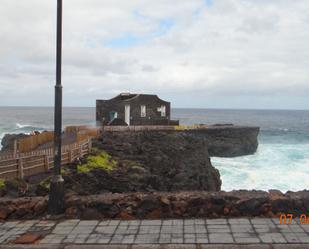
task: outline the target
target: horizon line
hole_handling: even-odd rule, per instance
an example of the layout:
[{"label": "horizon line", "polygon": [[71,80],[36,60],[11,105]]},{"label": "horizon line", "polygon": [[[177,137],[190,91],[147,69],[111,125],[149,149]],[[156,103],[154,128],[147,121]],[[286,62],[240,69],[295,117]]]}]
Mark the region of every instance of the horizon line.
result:
[{"label": "horizon line", "polygon": [[[233,107],[230,108],[224,107],[181,107],[171,107],[171,109],[186,109],[205,110],[252,110],[256,111],[260,110],[261,111],[309,111],[309,109],[298,109],[280,108],[275,109],[269,108],[271,109],[255,108],[241,108]],[[6,106],[4,105],[0,105],[0,108],[54,108],[54,106],[42,106],[24,105],[25,106],[15,105],[17,106],[11,105]],[[63,108],[97,108],[94,106],[63,106]]]}]

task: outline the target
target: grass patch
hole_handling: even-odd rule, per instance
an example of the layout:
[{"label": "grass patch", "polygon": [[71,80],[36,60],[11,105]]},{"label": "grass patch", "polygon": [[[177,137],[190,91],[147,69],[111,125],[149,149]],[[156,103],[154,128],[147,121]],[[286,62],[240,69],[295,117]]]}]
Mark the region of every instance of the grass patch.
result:
[{"label": "grass patch", "polygon": [[100,154],[93,156],[88,156],[87,159],[87,163],[80,165],[77,166],[77,169],[78,173],[87,173],[93,169],[102,169],[108,171],[110,171],[114,169],[117,165],[117,161],[113,160],[111,156],[107,152],[103,151],[101,151]]},{"label": "grass patch", "polygon": [[139,163],[135,161],[129,160],[122,160],[122,163],[128,167],[133,168],[143,168],[143,166]]},{"label": "grass patch", "polygon": [[102,152],[101,151],[100,149],[96,147],[92,147],[91,151],[91,155],[98,155]]},{"label": "grass patch", "polygon": [[50,189],[51,178],[53,177],[47,177],[45,180],[41,181],[39,185],[44,188],[46,189]]},{"label": "grass patch", "polygon": [[6,188],[5,187],[5,180],[1,179],[0,180],[0,189]]},{"label": "grass patch", "polygon": [[61,169],[61,175],[67,175],[70,171],[70,169],[65,166],[62,166]]},{"label": "grass patch", "polygon": [[[16,191],[18,191],[28,189],[28,185],[29,186],[26,181],[25,181],[21,179],[15,178],[16,179],[6,180],[5,183],[3,179],[3,181],[5,185],[5,188],[9,190]],[[0,185],[4,185],[2,184],[0,183]],[[1,186],[0,188],[1,190]]]}]

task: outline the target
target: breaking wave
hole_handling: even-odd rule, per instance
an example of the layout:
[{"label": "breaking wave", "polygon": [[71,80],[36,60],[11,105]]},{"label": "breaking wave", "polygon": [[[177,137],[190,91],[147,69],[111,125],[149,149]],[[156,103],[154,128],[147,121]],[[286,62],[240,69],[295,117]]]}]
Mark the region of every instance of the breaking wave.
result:
[{"label": "breaking wave", "polygon": [[46,129],[45,127],[39,127],[26,124],[22,124],[16,123],[16,128],[12,131],[18,131],[23,133],[23,132],[25,133],[33,131],[42,131]]},{"label": "breaking wave", "polygon": [[29,134],[34,131],[39,131],[41,132],[47,129],[47,127],[41,127],[25,124],[15,123],[17,124],[13,125],[10,127],[4,126],[6,127],[0,127],[0,149],[2,148],[1,143],[2,140],[6,133],[7,134],[16,134],[20,133]]},{"label": "breaking wave", "polygon": [[309,144],[300,143],[298,144],[260,144],[257,153],[253,155],[234,158],[212,158],[212,163],[220,172],[222,183],[222,190],[229,191],[235,189],[257,189],[261,190],[278,189],[282,191],[299,191],[309,188],[308,180],[309,178]]}]

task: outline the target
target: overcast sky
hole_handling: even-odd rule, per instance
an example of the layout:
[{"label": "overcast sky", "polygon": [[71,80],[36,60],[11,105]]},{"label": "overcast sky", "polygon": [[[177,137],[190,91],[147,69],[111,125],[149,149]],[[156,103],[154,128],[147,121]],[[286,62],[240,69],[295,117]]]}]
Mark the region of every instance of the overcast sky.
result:
[{"label": "overcast sky", "polygon": [[[309,0],[303,0],[64,0],[63,72],[64,106],[95,106],[95,99],[110,98],[121,92],[154,93],[171,102],[173,107],[286,109],[309,109]],[[0,0],[0,105],[17,105],[52,106],[54,99],[55,71],[56,0]]]}]

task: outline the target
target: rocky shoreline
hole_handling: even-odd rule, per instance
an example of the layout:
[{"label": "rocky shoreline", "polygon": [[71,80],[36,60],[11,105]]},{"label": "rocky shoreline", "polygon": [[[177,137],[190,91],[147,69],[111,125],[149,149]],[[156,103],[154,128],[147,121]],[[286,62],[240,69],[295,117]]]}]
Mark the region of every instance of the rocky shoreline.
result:
[{"label": "rocky shoreline", "polygon": [[[73,193],[79,195],[85,195],[100,194],[109,192],[114,193],[139,192],[170,191],[219,191],[221,187],[221,183],[219,171],[212,166],[204,138],[195,136],[181,132],[173,133],[157,131],[155,132],[146,132],[106,133],[97,139],[93,140],[93,148],[91,154],[75,162],[70,165],[63,167],[62,173],[65,181],[65,188],[68,193]],[[42,174],[35,176],[31,176],[24,180],[13,180],[5,182],[5,186],[0,189],[0,196],[22,197],[25,196],[43,196],[48,194],[49,188],[50,174]]]},{"label": "rocky shoreline", "polygon": [[[259,128],[253,127],[221,126],[214,126],[206,129],[163,131],[145,131],[105,132],[93,141],[93,149],[90,155],[64,168],[62,173],[65,179],[66,199],[66,218],[96,219],[101,218],[137,219],[203,217],[209,217],[213,218],[225,216],[233,217],[244,216],[259,216],[272,217],[284,212],[305,211],[309,204],[309,192],[289,193],[285,194],[275,191],[270,193],[259,191],[246,191],[220,192],[221,184],[219,171],[212,166],[210,156],[229,157],[252,154],[257,150]],[[0,219],[29,219],[47,216],[47,197],[49,188],[50,172],[43,175],[31,177],[23,181],[16,180],[7,182],[0,192]]]},{"label": "rocky shoreline", "polygon": [[[78,195],[85,195],[100,194],[108,192],[115,193],[138,192],[171,191],[219,191],[221,187],[221,181],[219,171],[212,166],[209,151],[215,156],[228,156],[254,153],[258,144],[257,138],[258,128],[226,126],[215,126],[208,129],[185,130],[171,131],[147,131],[105,132],[93,141],[93,149],[91,154],[63,168],[63,176],[65,180],[65,189],[69,192]],[[30,176],[23,180],[13,180],[5,182],[0,190],[0,196],[22,197],[31,196],[43,196],[48,194],[49,188],[50,173],[46,172],[37,176]]]},{"label": "rocky shoreline", "polygon": [[[296,217],[307,213],[309,209],[309,191],[289,192],[284,194],[276,190],[272,190],[268,192],[259,191],[205,192],[206,191],[186,192],[171,192],[137,193],[114,194],[108,193],[100,195],[91,195],[87,196],[69,195],[65,198],[65,214],[60,217],[54,217],[59,219],[66,218],[93,219],[109,218],[129,220],[136,219],[196,218],[240,217],[278,217],[282,214],[292,214]],[[3,198],[0,199],[0,220],[17,219],[50,218],[47,214],[47,197],[31,197],[27,198],[17,198],[13,199]]]}]

